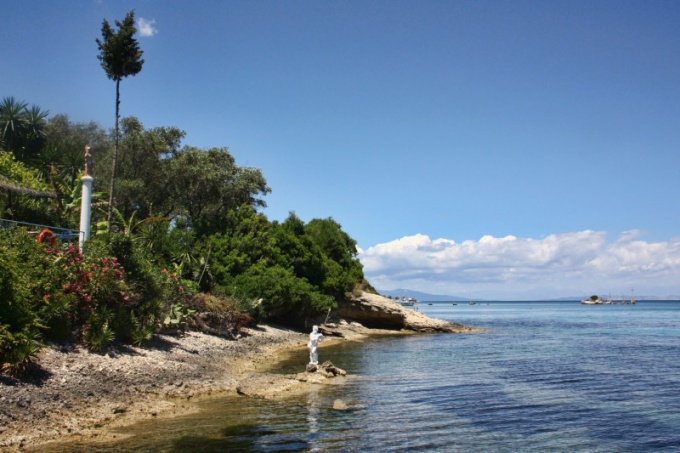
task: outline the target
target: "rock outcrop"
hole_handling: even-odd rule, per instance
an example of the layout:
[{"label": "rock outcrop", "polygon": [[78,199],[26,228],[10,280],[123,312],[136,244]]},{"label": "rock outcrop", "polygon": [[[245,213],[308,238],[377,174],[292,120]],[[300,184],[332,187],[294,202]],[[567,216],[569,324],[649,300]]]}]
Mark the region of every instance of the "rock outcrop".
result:
[{"label": "rock outcrop", "polygon": [[330,381],[335,377],[341,378],[347,375],[345,371],[333,365],[329,360],[320,365],[308,365],[307,370],[297,374],[253,373],[239,383],[236,388],[237,393],[243,396],[265,399],[281,398],[286,396],[290,396],[304,392],[312,385],[338,383],[338,381]]},{"label": "rock outcrop", "polygon": [[408,330],[416,332],[435,332],[466,333],[479,332],[483,330],[455,323],[431,318],[413,309],[404,307],[390,299],[379,295],[364,292],[359,296],[354,296],[350,301],[339,304],[339,308],[334,314],[336,318],[357,322],[366,327],[376,329],[399,330]]}]

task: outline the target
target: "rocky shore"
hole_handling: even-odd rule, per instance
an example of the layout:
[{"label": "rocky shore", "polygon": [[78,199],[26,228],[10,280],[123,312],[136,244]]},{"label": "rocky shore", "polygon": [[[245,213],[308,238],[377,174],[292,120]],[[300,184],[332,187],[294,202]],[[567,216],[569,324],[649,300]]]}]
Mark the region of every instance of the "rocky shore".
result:
[{"label": "rocky shore", "polygon": [[[41,371],[26,382],[0,375],[0,450],[19,451],[57,440],[76,439],[104,439],[111,435],[107,428],[129,425],[140,419],[183,414],[196,409],[193,402],[200,399],[235,393],[257,398],[280,398],[300,392],[332,379],[333,373],[307,373],[303,370],[296,375],[275,374],[276,365],[284,354],[292,351],[306,358],[308,334],[270,325],[245,329],[236,341],[191,331],[179,337],[159,335],[146,347],[119,347],[104,354],[91,353],[79,347],[51,347],[44,350],[39,361]],[[328,339],[321,346],[326,347],[337,341],[361,341],[371,335],[392,334],[413,334],[419,332],[444,332],[467,333],[479,331],[473,328],[430,318],[377,295],[363,294],[331,315],[321,329]]]}]

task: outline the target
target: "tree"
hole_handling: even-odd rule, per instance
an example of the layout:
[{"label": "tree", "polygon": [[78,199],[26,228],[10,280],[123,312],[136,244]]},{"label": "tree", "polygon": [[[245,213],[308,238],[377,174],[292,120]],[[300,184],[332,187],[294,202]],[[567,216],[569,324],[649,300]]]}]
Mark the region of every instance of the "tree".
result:
[{"label": "tree", "polygon": [[42,174],[47,175],[54,168],[67,181],[71,189],[75,186],[78,176],[83,172],[85,163],[84,154],[84,147],[89,144],[92,152],[100,162],[100,156],[104,156],[112,144],[104,129],[99,126],[94,122],[84,123],[71,123],[67,115],[59,114],[52,117],[48,122],[45,128],[46,143],[41,152],[32,162],[34,167],[38,169]]},{"label": "tree", "polygon": [[323,286],[324,292],[340,297],[346,292],[352,291],[355,285],[364,281],[363,267],[357,257],[358,253],[355,240],[342,230],[341,225],[331,218],[326,219],[313,219],[306,225],[305,230],[312,240],[321,250],[324,255],[325,279]]},{"label": "tree", "polygon": [[171,198],[176,205],[177,212],[188,216],[189,223],[202,234],[208,234],[220,231],[229,212],[242,206],[263,207],[266,203],[258,196],[265,195],[271,191],[260,169],[236,166],[234,157],[224,148],[213,148],[206,151],[193,147],[186,147],[167,160],[168,181]]},{"label": "tree", "polygon": [[34,105],[29,108],[26,102],[18,101],[13,97],[6,97],[0,104],[0,148],[4,147],[7,151],[12,151],[17,159],[26,163],[39,152],[44,144],[47,112]]},{"label": "tree", "polygon": [[1,142],[8,151],[14,152],[22,132],[26,128],[28,120],[26,115],[27,103],[18,101],[13,97],[5,97],[0,105],[0,136]]},{"label": "tree", "polygon": [[168,169],[168,162],[174,154],[178,152],[184,132],[174,127],[161,127],[146,129],[136,117],[126,117],[121,120],[120,154],[117,166],[117,197],[115,206],[128,219],[136,210],[139,220],[152,216],[168,216],[173,214],[173,201],[169,192]]},{"label": "tree", "polygon": [[12,153],[0,151],[0,217],[17,219],[25,221],[39,223],[44,222],[49,214],[49,203],[45,203],[46,199],[52,200],[56,198],[55,194],[49,190],[47,184],[39,178],[36,171],[17,161]]},{"label": "tree", "polygon": [[98,58],[109,79],[114,80],[116,85],[115,131],[114,148],[109,197],[109,203],[107,221],[107,231],[111,231],[112,212],[114,195],[119,134],[120,83],[122,79],[128,76],[135,75],[141,71],[144,61],[141,57],[143,53],[140,49],[138,43],[134,37],[136,30],[134,23],[134,10],[131,10],[122,22],[115,21],[118,31],[114,31],[106,19],[103,20],[102,29],[102,40],[96,39],[99,50]]}]

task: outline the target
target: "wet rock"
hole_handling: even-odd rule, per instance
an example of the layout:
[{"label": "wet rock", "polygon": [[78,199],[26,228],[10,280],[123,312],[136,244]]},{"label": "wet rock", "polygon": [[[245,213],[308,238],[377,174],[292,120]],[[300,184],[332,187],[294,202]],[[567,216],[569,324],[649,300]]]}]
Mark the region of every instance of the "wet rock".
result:
[{"label": "wet rock", "polygon": [[335,399],[333,403],[333,408],[334,410],[345,411],[349,409],[347,403],[340,399]]},{"label": "wet rock", "polygon": [[325,362],[319,366],[319,369],[324,372],[328,375],[331,375],[328,377],[340,376],[344,376],[347,374],[346,371],[335,366],[329,361]]}]

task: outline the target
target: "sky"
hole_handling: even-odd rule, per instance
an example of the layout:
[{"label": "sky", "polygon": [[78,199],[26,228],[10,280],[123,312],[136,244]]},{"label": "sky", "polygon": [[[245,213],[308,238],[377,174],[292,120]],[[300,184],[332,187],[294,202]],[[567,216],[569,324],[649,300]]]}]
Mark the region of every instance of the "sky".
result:
[{"label": "sky", "polygon": [[205,148],[228,147],[239,165],[260,168],[272,189],[264,211],[271,220],[284,220],[292,211],[303,220],[333,217],[356,242],[367,279],[378,289],[406,288],[436,294],[503,300],[599,295],[680,295],[680,2],[655,0],[526,1],[476,0],[292,0],[284,1],[74,0],[59,2],[27,0],[3,2],[3,25],[0,29],[0,97],[11,96],[81,123],[93,121],[106,128],[114,127],[115,86],[98,63],[96,38],[100,38],[103,18],[112,23],[134,8],[144,65],[140,73],[121,82],[121,116],[136,116],[146,127],[175,126],[187,132],[183,144]]}]

